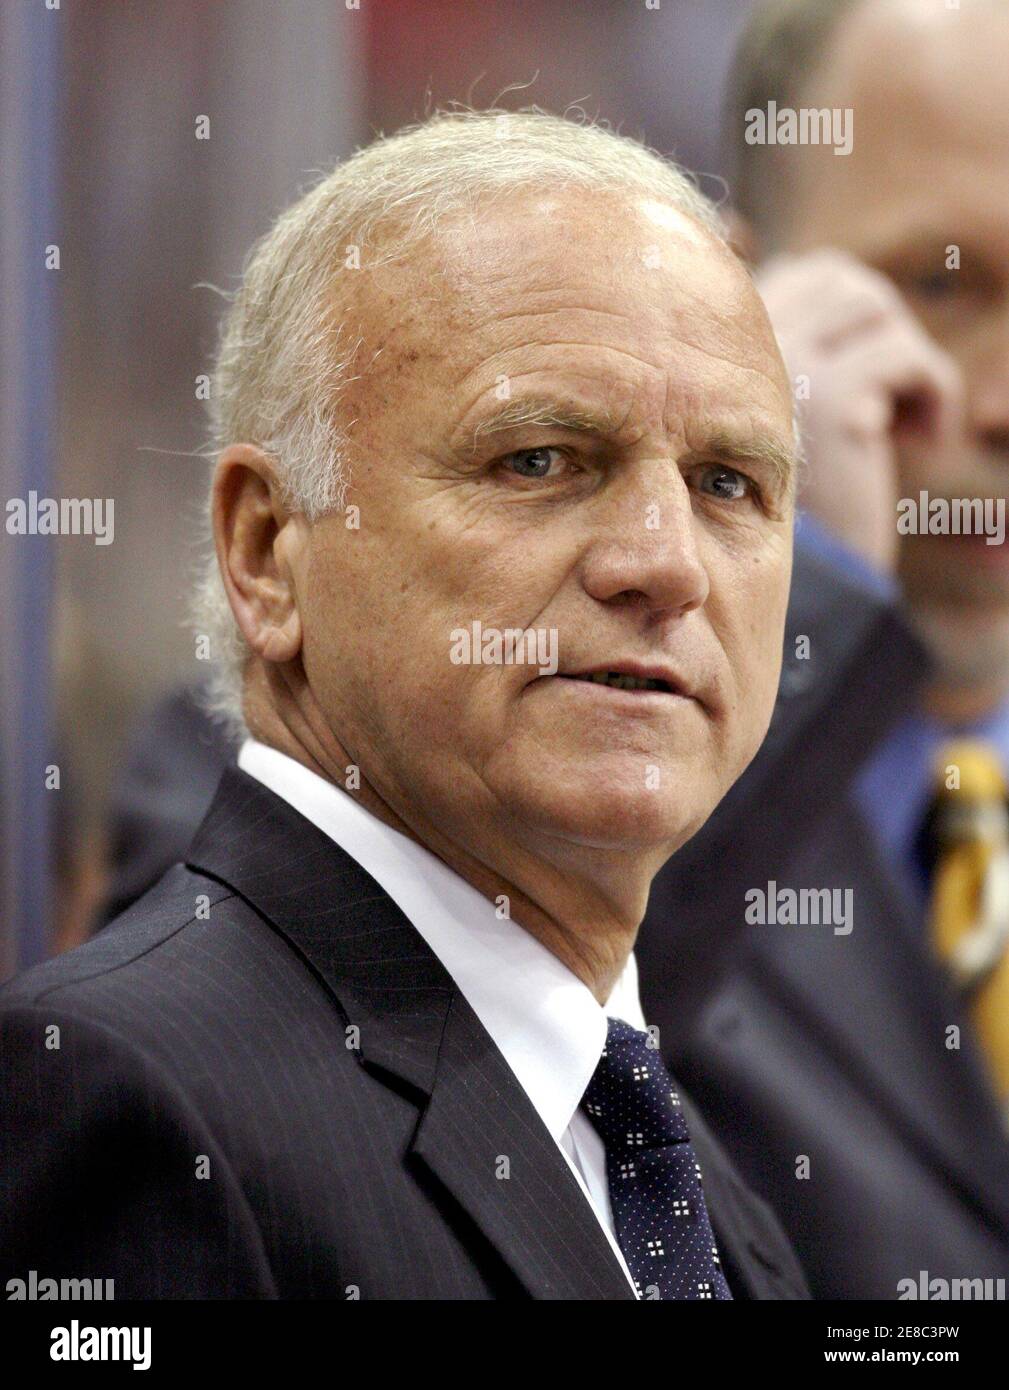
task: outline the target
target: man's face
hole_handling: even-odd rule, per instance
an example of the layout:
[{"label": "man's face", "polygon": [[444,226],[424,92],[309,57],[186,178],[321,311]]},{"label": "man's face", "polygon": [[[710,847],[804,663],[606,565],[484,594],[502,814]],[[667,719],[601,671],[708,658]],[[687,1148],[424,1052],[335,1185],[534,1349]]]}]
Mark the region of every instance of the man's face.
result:
[{"label": "man's face", "polygon": [[[890,276],[927,330],[962,370],[968,408],[966,433],[944,453],[909,439],[900,450],[901,496],[1005,498],[1009,476],[1009,106],[1005,80],[1009,67],[1009,5],[964,3],[961,10],[914,3],[864,5],[843,25],[828,69],[816,84],[816,103],[854,108],[854,151],[843,159],[826,150],[803,150],[796,201],[787,228],[787,249],[799,251],[827,244],[840,247]],[[908,536],[902,542],[900,563],[910,604],[953,661],[983,673],[987,662],[1009,645],[1009,545],[990,546],[978,537]],[[959,270],[946,266],[958,248]]]},{"label": "man's face", "polygon": [[[384,800],[411,826],[422,816],[480,852],[489,824],[520,850],[563,863],[574,846],[675,848],[698,828],[759,747],[769,721],[778,680],[791,559],[791,494],[775,465],[792,454],[791,392],[762,306],[742,268],[715,240],[670,207],[608,195],[527,193],[447,224],[420,255],[378,271],[365,296],[370,317],[346,411],[353,421],[348,505],[360,508],[359,530],[336,513],[314,524],[303,612],[305,671],[328,724]],[[557,673],[543,675],[538,664],[475,661],[457,635],[480,623],[483,634],[523,629],[557,640]],[[632,691],[577,678],[593,670],[647,673],[666,688]],[[502,424],[497,415],[521,409],[559,423]]]}]

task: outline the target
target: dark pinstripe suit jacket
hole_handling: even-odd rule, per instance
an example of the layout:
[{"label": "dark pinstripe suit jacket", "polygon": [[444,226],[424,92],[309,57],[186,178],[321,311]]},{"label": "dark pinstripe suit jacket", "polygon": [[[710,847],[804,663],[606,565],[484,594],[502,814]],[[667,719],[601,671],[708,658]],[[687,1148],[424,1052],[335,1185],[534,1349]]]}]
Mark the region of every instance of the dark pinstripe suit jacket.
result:
[{"label": "dark pinstripe suit jacket", "polygon": [[[10,1277],[113,1278],[116,1297],[628,1299],[632,1291],[568,1166],[495,1045],[422,937],[370,876],[296,811],[245,773],[229,768],[188,855],[126,913],[86,945],[26,973],[0,991],[3,1133],[0,1139],[0,1274]],[[687,1100],[685,1105],[727,1274],[737,1298],[805,1298],[804,1280],[771,1212],[745,1188]]]}]

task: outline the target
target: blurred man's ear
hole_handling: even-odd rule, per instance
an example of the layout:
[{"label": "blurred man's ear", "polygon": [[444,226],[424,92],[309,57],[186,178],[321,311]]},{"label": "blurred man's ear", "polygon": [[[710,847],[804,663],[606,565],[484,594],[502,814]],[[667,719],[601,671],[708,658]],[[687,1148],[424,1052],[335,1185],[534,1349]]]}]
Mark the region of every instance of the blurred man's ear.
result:
[{"label": "blurred man's ear", "polygon": [[745,262],[752,267],[756,264],[759,256],[759,245],[755,230],[750,221],[729,204],[719,210],[724,233],[733,251]]}]

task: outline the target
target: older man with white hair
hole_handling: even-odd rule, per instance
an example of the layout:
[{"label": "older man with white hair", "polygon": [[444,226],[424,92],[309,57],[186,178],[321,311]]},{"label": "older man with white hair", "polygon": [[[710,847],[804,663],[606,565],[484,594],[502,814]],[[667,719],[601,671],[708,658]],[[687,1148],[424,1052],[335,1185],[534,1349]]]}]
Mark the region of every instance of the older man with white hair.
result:
[{"label": "older man with white hair", "polygon": [[804,1298],[806,1285],[773,1215],[743,1185],[668,1072],[638,1003],[633,947],[655,871],[700,827],[762,743],[775,699],[790,575],[795,435],[790,388],[763,307],[704,199],[674,166],[627,138],[544,114],[451,111],[358,152],[288,210],[254,250],[225,322],[214,389],[216,459],[210,508],[215,554],[200,594],[198,627],[217,663],[216,704],[245,738],[186,859],[94,941],[17,979],[3,992],[5,1275],[101,1273],[121,1297],[604,1298]]}]

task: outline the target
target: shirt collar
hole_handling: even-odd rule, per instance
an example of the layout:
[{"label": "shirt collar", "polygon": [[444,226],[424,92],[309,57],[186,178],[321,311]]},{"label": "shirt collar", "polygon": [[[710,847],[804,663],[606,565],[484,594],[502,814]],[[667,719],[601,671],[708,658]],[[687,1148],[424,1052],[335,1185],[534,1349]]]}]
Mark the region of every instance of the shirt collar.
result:
[{"label": "shirt collar", "polygon": [[377,818],[344,791],[282,752],[247,738],[238,755],[239,767],[275,792],[350,854],[393,899],[444,965],[504,1057],[555,1141],[566,1132],[598,1063],[606,1037],[608,1016],[618,1016],[636,1028],[646,1028],[640,1005],[636,962],[632,952],[604,1010],[590,991],[555,955],[429,850]]}]

